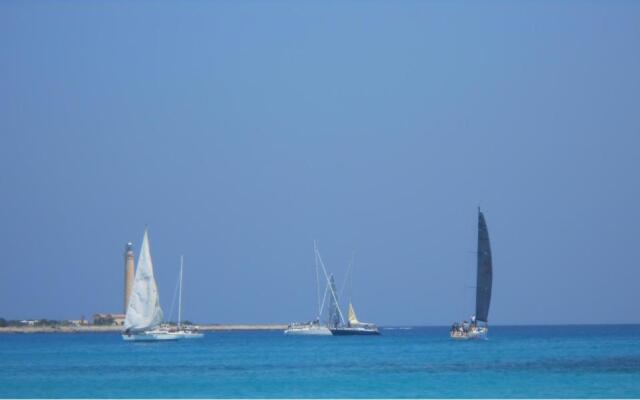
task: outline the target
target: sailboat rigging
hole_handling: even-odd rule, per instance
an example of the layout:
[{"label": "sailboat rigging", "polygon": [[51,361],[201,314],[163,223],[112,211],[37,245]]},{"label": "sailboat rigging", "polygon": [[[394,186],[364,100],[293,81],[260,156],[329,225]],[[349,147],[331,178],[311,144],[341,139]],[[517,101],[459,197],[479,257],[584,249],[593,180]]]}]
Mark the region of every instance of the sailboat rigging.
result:
[{"label": "sailboat rigging", "polygon": [[[349,301],[347,320],[345,322],[340,312],[340,321],[329,326],[333,335],[343,336],[348,335],[379,335],[380,333],[376,325],[371,323],[360,322],[357,318],[351,299]],[[350,274],[352,273],[353,267],[353,255],[346,274],[343,290],[347,283],[352,283]],[[330,275],[332,292],[335,294],[335,287],[333,279],[333,275]],[[334,296],[336,302],[336,306],[339,307],[337,304],[337,296]],[[338,324],[341,320],[342,324]]]},{"label": "sailboat rigging", "polygon": [[180,268],[179,277],[179,286],[178,309],[178,314],[177,329],[169,329],[169,334],[175,336],[179,339],[198,339],[204,337],[204,334],[198,331],[198,327],[190,326],[182,326],[182,294],[183,274],[184,256],[181,256]]},{"label": "sailboat rigging", "polygon": [[321,318],[327,293],[327,288],[325,288],[323,301],[320,301],[320,289],[319,268],[318,264],[319,260],[319,255],[316,242],[314,240],[314,248],[316,283],[317,307],[317,313],[316,318],[312,321],[300,323],[301,322],[294,322],[290,324],[284,332],[284,334],[291,335],[316,335],[325,336],[333,334],[325,324],[321,323]]}]

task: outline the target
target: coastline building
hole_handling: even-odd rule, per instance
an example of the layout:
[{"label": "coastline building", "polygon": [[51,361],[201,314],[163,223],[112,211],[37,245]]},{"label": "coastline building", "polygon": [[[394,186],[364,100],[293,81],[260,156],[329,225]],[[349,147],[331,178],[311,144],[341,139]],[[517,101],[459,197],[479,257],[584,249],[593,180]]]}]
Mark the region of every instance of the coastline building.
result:
[{"label": "coastline building", "polygon": [[126,314],[130,296],[132,289],[135,276],[134,275],[134,260],[133,245],[131,241],[126,245],[124,259],[125,259],[124,278],[124,300],[123,313]]},{"label": "coastline building", "polygon": [[85,320],[84,316],[83,316],[78,320],[67,320],[67,323],[74,326],[84,326],[88,325],[88,321]]},{"label": "coastline building", "polygon": [[93,317],[93,324],[95,325],[120,326],[124,326],[125,314],[100,313],[96,313]]},{"label": "coastline building", "polygon": [[[134,255],[132,242],[128,242],[125,247],[124,258],[124,299],[123,311],[121,314],[115,313],[97,313],[93,315],[93,325],[114,326],[123,326],[126,316],[126,312],[128,305],[134,282],[135,276]],[[80,325],[87,324],[83,317],[78,321],[69,321],[74,325]]]}]

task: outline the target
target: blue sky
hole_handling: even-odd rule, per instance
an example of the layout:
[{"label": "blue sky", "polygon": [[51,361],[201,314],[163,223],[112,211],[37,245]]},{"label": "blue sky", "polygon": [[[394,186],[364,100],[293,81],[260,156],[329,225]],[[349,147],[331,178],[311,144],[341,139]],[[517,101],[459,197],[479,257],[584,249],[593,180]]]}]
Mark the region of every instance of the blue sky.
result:
[{"label": "blue sky", "polygon": [[154,261],[163,307],[168,315],[182,253],[185,257],[185,317],[199,322],[284,322],[313,319],[316,299],[312,240],[317,240],[326,265],[342,280],[352,252],[356,252],[352,299],[360,319],[383,324],[447,324],[472,313],[476,236],[476,206],[485,210],[494,252],[494,289],[490,320],[492,324],[640,322],[640,258],[637,253],[640,225],[640,4],[636,2],[321,2],[7,1],[0,3],[0,316],[7,318],[71,318],[122,309],[123,248],[132,239],[138,252],[145,224],[149,226]]}]

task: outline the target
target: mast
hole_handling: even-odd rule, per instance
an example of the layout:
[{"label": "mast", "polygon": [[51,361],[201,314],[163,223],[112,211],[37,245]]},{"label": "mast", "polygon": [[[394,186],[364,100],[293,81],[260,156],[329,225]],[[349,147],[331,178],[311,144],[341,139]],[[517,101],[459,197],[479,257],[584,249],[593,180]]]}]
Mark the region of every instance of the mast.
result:
[{"label": "mast", "polygon": [[332,287],[332,281],[327,273],[326,268],[321,257],[319,252],[316,247],[316,253],[318,260],[323,272],[328,287],[331,295],[331,299],[336,302],[337,307],[337,311],[341,320],[344,325],[345,321],[340,309],[335,288],[335,281]]},{"label": "mast", "polygon": [[[320,302],[320,285],[318,260],[317,251],[317,243],[315,239],[314,242],[314,259],[315,267],[316,281],[317,303],[318,314],[317,316],[318,320],[320,319],[322,311],[322,306]],[[325,297],[326,295],[326,289],[325,291]],[[323,302],[324,304],[324,299]]]},{"label": "mast", "polygon": [[352,253],[351,258],[349,262],[343,283],[339,292],[339,297],[342,297],[348,285],[348,291],[349,303],[352,299],[353,285],[353,276],[352,278],[353,272],[355,252],[353,250]]},{"label": "mast", "polygon": [[179,294],[178,315],[178,328],[182,327],[181,326],[181,309],[182,289],[183,268],[183,255],[181,255],[180,271],[179,280]]}]

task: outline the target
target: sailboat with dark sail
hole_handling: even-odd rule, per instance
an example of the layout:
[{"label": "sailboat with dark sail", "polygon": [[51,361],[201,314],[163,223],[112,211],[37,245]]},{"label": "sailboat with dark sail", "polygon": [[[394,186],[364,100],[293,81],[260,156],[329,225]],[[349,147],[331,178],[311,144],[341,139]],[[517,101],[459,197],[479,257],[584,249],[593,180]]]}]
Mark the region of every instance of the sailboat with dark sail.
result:
[{"label": "sailboat with dark sail", "polygon": [[483,214],[478,208],[478,227],[477,262],[476,293],[476,311],[470,322],[454,323],[450,331],[450,337],[458,340],[481,339],[486,339],[488,332],[488,318],[492,289],[492,278],[493,274],[491,249],[487,225]]}]

